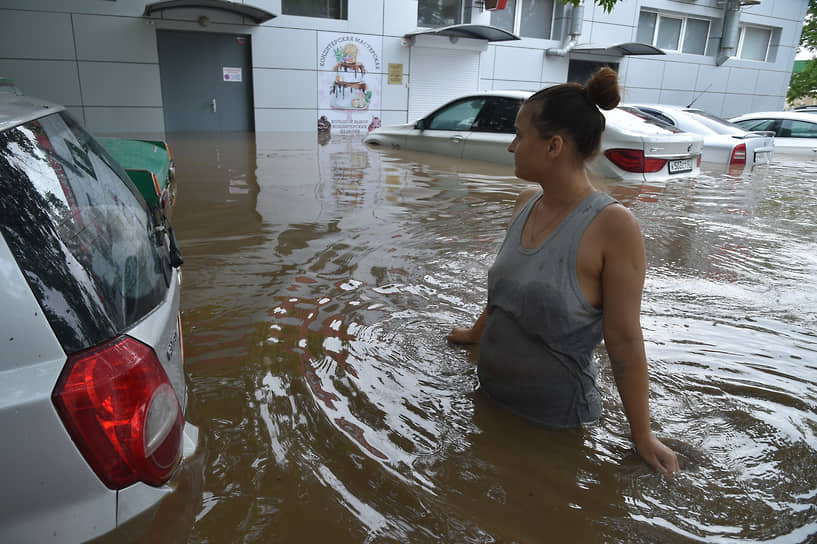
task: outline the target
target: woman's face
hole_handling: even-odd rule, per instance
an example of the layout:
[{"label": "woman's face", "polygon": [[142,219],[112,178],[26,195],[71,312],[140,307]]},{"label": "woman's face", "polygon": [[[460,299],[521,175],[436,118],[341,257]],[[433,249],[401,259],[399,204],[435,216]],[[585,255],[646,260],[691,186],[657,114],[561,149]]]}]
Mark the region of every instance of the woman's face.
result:
[{"label": "woman's face", "polygon": [[552,137],[542,138],[538,131],[531,122],[531,108],[524,104],[518,112],[515,124],[516,136],[507,149],[514,154],[515,175],[521,179],[537,182],[543,178],[545,173],[548,169],[548,155],[547,150]]}]

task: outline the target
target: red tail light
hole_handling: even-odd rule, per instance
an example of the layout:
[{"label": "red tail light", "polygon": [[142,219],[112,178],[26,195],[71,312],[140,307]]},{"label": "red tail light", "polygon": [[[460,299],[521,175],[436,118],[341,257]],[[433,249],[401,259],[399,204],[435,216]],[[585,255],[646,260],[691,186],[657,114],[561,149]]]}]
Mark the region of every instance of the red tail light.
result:
[{"label": "red tail light", "polygon": [[614,164],[621,169],[629,172],[646,173],[656,172],[664,168],[667,161],[665,159],[645,158],[642,150],[634,149],[609,149],[604,152],[605,156]]},{"label": "red tail light", "polygon": [[743,142],[734,148],[730,161],[730,165],[746,165],[746,146]]},{"label": "red tail light", "polygon": [[67,430],[86,460],[107,487],[121,489],[139,481],[155,486],[163,485],[173,474],[181,458],[182,434],[184,419],[174,390],[165,372],[151,348],[127,336],[121,336],[109,342],[70,356],[51,397]]}]

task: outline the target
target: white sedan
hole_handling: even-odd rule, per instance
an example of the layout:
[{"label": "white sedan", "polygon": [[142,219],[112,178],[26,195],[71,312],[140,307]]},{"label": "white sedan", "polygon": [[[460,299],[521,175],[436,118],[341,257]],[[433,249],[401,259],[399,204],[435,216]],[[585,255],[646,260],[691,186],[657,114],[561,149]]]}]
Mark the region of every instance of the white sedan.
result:
[{"label": "white sedan", "polygon": [[[375,146],[444,154],[460,158],[481,160],[504,164],[513,164],[513,155],[506,149],[514,137],[514,122],[521,103],[533,93],[523,91],[488,91],[455,99],[414,123],[378,128],[368,134],[363,142]],[[602,136],[601,151],[587,166],[591,174],[601,177],[642,181],[658,181],[677,176],[695,175],[699,172],[703,141],[701,136],[681,131],[646,115],[639,115],[619,109],[602,112],[606,119],[606,128]]]},{"label": "white sedan", "polygon": [[771,112],[760,112],[742,115],[729,120],[748,131],[775,131],[775,149],[777,153],[795,156],[799,158],[817,159],[817,117],[814,113],[790,111],[775,111]]},{"label": "white sedan", "polygon": [[704,138],[702,161],[722,167],[737,168],[750,168],[757,164],[769,163],[772,159],[775,147],[774,132],[751,132],[702,110],[670,105],[638,104],[628,104],[620,106],[626,110],[636,109],[653,116],[684,131],[699,134]]}]

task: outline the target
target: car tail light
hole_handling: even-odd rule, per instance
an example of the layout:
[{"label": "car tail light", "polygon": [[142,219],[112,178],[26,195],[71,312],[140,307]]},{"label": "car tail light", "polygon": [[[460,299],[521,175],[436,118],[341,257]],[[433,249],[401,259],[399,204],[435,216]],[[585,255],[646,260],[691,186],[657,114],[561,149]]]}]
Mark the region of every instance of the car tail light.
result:
[{"label": "car tail light", "polygon": [[743,142],[734,148],[730,161],[730,165],[746,165],[746,146]]},{"label": "car tail light", "polygon": [[52,394],[52,399],[67,430],[85,459],[108,488],[121,489],[139,481],[158,487],[168,481],[180,462],[184,419],[174,389],[151,347],[126,336],[121,336],[109,342],[70,356]]},{"label": "car tail light", "polygon": [[665,159],[649,158],[645,158],[642,150],[634,149],[609,149],[604,152],[605,156],[619,168],[626,171],[644,173],[656,172],[664,168],[667,161]]}]

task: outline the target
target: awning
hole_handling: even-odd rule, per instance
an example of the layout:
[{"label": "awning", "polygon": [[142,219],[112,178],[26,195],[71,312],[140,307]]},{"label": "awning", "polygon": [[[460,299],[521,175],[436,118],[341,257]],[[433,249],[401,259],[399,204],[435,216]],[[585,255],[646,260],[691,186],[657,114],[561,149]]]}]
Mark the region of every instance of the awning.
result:
[{"label": "awning", "polygon": [[574,47],[571,52],[578,52],[590,54],[614,56],[643,55],[665,55],[664,51],[646,43],[634,42],[627,42],[615,44],[606,45],[598,44],[581,44]]},{"label": "awning", "polygon": [[262,9],[245,4],[223,0],[166,0],[145,5],[143,16],[149,16],[162,13],[169,10],[178,9],[210,9],[229,13],[249,18],[257,24],[260,24],[275,17],[273,14]]},{"label": "awning", "polygon": [[520,40],[521,38],[509,32],[502,29],[486,25],[466,24],[459,24],[439,28],[424,30],[418,30],[414,32],[405,34],[404,37],[409,39],[419,35],[431,35],[444,36],[456,38],[465,38],[485,40],[490,42],[516,40]]}]

